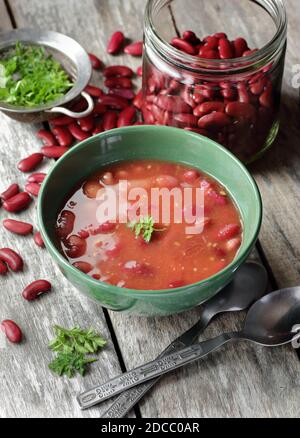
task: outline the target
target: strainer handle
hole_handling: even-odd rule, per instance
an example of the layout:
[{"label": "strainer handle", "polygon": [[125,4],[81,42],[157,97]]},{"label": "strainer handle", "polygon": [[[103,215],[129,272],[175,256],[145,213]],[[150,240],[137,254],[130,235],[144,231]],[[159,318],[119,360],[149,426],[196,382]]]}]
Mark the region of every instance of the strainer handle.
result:
[{"label": "strainer handle", "polygon": [[94,102],[91,96],[87,93],[83,91],[81,94],[82,97],[85,98],[88,104],[88,108],[85,111],[81,112],[74,112],[66,108],[62,107],[55,107],[50,110],[45,111],[51,113],[60,113],[68,116],[74,118],[81,118],[90,115],[94,108]]}]

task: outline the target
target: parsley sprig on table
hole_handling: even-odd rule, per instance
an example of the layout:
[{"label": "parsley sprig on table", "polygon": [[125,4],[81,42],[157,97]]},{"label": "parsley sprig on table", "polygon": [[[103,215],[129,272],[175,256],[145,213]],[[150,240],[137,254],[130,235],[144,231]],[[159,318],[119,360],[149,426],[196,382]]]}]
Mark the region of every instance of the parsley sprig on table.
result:
[{"label": "parsley sprig on table", "polygon": [[155,228],[154,219],[150,216],[144,216],[146,217],[141,217],[139,222],[135,221],[132,222],[128,224],[128,227],[134,232],[137,239],[141,234],[146,243],[150,243],[152,236],[154,232],[161,232],[165,229],[161,229]]},{"label": "parsley sprig on table", "polygon": [[53,102],[65,95],[73,85],[68,75],[59,63],[53,59],[51,55],[47,54],[46,50],[42,47],[24,45],[18,42],[14,49],[9,50],[0,61],[0,100],[13,105],[33,107]]},{"label": "parsley sprig on table", "polygon": [[49,368],[60,376],[65,375],[71,379],[78,371],[82,376],[85,374],[87,365],[98,360],[95,358],[91,358],[86,355],[95,354],[106,345],[106,341],[92,329],[87,330],[83,330],[78,327],[75,327],[69,330],[56,325],[54,329],[56,337],[49,345],[50,349],[55,352],[58,353],[55,359],[49,364]]}]

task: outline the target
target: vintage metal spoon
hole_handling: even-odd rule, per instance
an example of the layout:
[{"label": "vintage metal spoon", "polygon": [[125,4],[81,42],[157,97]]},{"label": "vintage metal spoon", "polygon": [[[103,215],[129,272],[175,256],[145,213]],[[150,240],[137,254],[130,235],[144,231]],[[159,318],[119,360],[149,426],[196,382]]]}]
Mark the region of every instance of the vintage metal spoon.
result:
[{"label": "vintage metal spoon", "polygon": [[[205,329],[216,315],[220,313],[245,310],[258,299],[264,295],[267,285],[267,274],[263,266],[254,262],[250,262],[243,265],[236,274],[233,281],[218,294],[206,303],[200,307],[200,319],[194,326],[174,341],[158,358],[158,360],[170,354],[183,348],[194,344],[197,340],[199,336]],[[150,390],[161,377],[150,381],[131,390],[126,391],[122,393],[108,410],[102,416],[102,418],[121,418]],[[95,404],[101,401],[94,395],[90,397],[84,398],[85,402],[95,402]],[[79,403],[83,409],[93,405],[86,406],[82,404],[82,396],[79,396]]]}]

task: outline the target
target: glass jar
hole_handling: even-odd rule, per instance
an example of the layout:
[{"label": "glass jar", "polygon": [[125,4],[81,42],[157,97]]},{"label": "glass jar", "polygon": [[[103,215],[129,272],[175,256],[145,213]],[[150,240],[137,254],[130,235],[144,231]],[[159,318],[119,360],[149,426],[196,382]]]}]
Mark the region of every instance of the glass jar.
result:
[{"label": "glass jar", "polygon": [[[279,111],[287,36],[287,20],[285,8],[281,0],[217,0],[148,0],[145,18],[145,42],[143,76],[143,85],[144,105],[142,110],[145,123],[152,124],[160,124],[188,129],[209,137],[222,144],[247,163],[255,160],[272,144],[277,135],[279,127]],[[226,37],[221,32],[225,33],[230,45],[226,54],[226,42],[219,42]],[[207,52],[207,44],[212,44],[212,54]],[[214,35],[214,39],[208,38],[204,35]],[[195,38],[190,31],[194,32],[199,39]],[[183,43],[183,52],[181,45],[183,40],[189,44]],[[222,52],[221,44],[225,44]]]}]

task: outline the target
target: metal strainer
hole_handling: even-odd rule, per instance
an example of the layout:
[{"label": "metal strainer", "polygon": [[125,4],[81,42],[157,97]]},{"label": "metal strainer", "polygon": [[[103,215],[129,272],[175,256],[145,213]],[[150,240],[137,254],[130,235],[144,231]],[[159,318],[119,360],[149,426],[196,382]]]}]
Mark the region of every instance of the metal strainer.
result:
[{"label": "metal strainer", "polygon": [[[61,98],[53,102],[41,106],[33,107],[20,107],[8,104],[0,101],[0,110],[4,112],[7,116],[19,121],[29,123],[35,123],[47,121],[58,116],[59,113],[68,115],[74,118],[79,118],[84,117],[90,114],[94,107],[93,99],[87,93],[83,91],[89,82],[92,74],[92,68],[87,52],[75,40],[65,35],[56,32],[33,29],[23,29],[19,30],[14,30],[0,34],[0,55],[15,45],[17,41],[26,45],[43,46],[62,66],[69,75],[75,85]],[[87,109],[80,113],[74,112],[67,108],[76,101],[81,96],[87,100]]]}]

